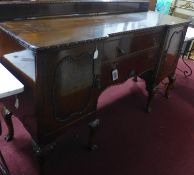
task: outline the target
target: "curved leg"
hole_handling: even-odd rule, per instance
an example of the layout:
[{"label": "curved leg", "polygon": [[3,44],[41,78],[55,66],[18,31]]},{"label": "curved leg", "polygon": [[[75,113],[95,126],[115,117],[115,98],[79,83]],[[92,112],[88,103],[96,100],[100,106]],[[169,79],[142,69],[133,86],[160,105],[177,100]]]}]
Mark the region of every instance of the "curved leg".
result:
[{"label": "curved leg", "polygon": [[[177,67],[177,70],[181,71],[184,75],[185,77],[186,78],[192,75],[192,69],[191,68],[185,60],[184,56],[183,54],[182,59],[183,63],[187,66],[188,70],[184,70],[184,71]],[[191,54],[190,52],[188,58],[188,60]]]},{"label": "curved leg", "polygon": [[7,142],[12,140],[14,136],[14,131],[12,119],[12,114],[4,105],[3,109],[2,114],[8,129],[8,133],[5,137],[5,139]]},{"label": "curved leg", "polygon": [[136,74],[133,78],[133,81],[135,82],[139,81],[137,80],[137,76]]},{"label": "curved leg", "polygon": [[170,91],[173,89],[176,78],[174,74],[173,76],[169,76],[169,78],[168,76],[169,82],[165,91],[165,97],[168,98],[169,98]]},{"label": "curved leg", "polygon": [[[3,156],[0,150],[0,174],[5,175],[9,175],[9,173],[10,175],[9,170]],[[0,136],[2,132],[1,124],[1,120],[0,122]]]},{"label": "curved leg", "polygon": [[145,110],[147,112],[151,112],[151,105],[155,95],[157,89],[157,85],[155,85],[155,84],[152,79],[153,78],[149,78],[153,75],[152,74],[148,74],[148,78],[146,80],[146,89],[148,92],[148,98]]},{"label": "curved leg", "polygon": [[49,155],[49,154],[53,152],[56,146],[56,144],[57,143],[53,142],[47,145],[41,146],[34,141],[32,142],[33,146],[33,150],[35,153],[38,159],[39,171],[39,175],[45,175],[45,167],[46,169],[45,165],[47,158]]},{"label": "curved leg", "polygon": [[90,150],[95,150],[99,147],[93,142],[95,142],[95,138],[97,129],[99,127],[100,121],[99,119],[95,119],[95,120],[90,122],[88,125],[90,129],[89,137],[88,146]]},{"label": "curved leg", "polygon": [[152,88],[148,90],[148,98],[146,106],[146,110],[145,108],[146,112],[151,112],[151,105],[154,98],[156,92],[156,88]]}]

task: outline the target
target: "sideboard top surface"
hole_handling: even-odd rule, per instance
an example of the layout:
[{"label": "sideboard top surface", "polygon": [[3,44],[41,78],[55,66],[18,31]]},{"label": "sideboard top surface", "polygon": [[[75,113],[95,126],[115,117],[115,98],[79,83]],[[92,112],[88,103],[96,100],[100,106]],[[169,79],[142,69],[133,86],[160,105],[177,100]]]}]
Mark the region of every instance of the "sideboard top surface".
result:
[{"label": "sideboard top surface", "polygon": [[75,44],[77,43],[90,41],[95,40],[105,39],[112,35],[138,30],[149,28],[157,27],[167,25],[176,25],[189,22],[186,20],[171,16],[166,16],[155,12],[149,11],[150,12],[131,13],[127,14],[113,15],[95,16],[83,17],[59,18],[41,19],[31,20],[13,21],[5,22],[0,24],[0,29],[7,33],[16,39],[22,44],[26,47],[34,50],[44,48],[49,48],[55,46],[59,46],[63,45],[68,46],[73,43]]}]

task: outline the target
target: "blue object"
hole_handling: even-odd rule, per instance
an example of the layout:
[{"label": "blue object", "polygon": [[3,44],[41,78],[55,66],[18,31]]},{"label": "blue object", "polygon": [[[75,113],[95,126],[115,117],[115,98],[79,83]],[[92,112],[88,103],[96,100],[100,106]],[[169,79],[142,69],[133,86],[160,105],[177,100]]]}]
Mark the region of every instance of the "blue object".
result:
[{"label": "blue object", "polygon": [[160,12],[159,13],[168,15],[170,11],[171,3],[172,5],[172,0],[157,0],[155,12],[156,11]]}]

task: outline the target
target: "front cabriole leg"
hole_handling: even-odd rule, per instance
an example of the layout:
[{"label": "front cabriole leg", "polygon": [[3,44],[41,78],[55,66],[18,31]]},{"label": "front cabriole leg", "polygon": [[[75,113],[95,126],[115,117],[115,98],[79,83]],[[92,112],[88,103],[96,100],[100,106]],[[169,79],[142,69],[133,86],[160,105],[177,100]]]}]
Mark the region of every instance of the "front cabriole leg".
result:
[{"label": "front cabriole leg", "polygon": [[146,89],[148,93],[148,98],[145,110],[147,111],[145,112],[151,112],[151,105],[153,101],[155,94],[157,90],[157,86],[151,81],[146,81]]},{"label": "front cabriole leg", "polygon": [[157,90],[158,83],[155,80],[154,76],[154,72],[152,71],[148,71],[146,72],[141,75],[140,74],[140,78],[141,78],[145,80],[146,88],[146,89],[148,93],[148,97],[147,102],[145,107],[145,111],[147,112],[151,112],[151,105],[154,98],[155,94]]},{"label": "front cabriole leg", "polygon": [[12,119],[12,112],[11,112],[4,106],[3,105],[2,115],[5,121],[6,125],[8,129],[8,133],[7,134],[5,137],[5,139],[7,142],[12,140],[14,136],[14,131]]},{"label": "front cabriole leg", "polygon": [[99,119],[96,119],[90,122],[89,123],[88,125],[90,129],[89,136],[88,146],[90,150],[95,150],[99,147],[95,144],[95,139],[97,128],[99,127],[100,121]]},{"label": "front cabriole leg", "polygon": [[32,142],[33,150],[34,151],[36,156],[37,156],[39,168],[39,172],[38,175],[45,175],[45,168],[46,170],[45,164],[47,159],[50,154],[51,153],[53,152],[56,146],[56,142],[53,142],[47,145],[43,145],[41,146],[34,141]]},{"label": "front cabriole leg", "polygon": [[168,76],[169,82],[166,88],[165,93],[165,97],[168,98],[169,98],[170,92],[172,89],[173,89],[176,78],[176,76],[174,75],[172,76]]}]

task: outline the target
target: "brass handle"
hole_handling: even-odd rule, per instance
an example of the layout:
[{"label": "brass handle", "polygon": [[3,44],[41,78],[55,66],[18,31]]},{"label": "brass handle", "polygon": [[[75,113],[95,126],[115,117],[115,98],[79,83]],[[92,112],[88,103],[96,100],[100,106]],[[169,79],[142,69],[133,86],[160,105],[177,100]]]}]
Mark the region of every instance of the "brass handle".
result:
[{"label": "brass handle", "polygon": [[118,47],[116,47],[117,52],[117,56],[122,56],[126,54],[126,52],[122,49]]}]

